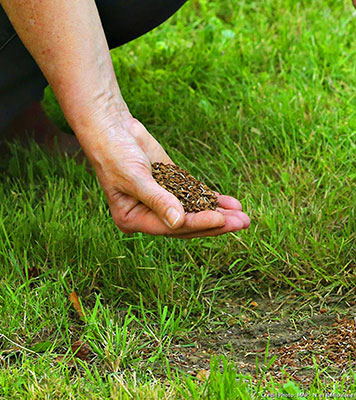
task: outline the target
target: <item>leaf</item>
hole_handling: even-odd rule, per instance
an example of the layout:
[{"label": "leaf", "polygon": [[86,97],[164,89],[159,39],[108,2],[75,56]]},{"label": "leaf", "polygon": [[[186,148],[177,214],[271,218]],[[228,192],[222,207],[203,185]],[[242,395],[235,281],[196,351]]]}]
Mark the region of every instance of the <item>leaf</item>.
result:
[{"label": "leaf", "polygon": [[57,356],[54,360],[54,362],[63,362],[67,364],[67,366],[72,367],[76,366],[75,365],[75,358],[77,358],[83,361],[87,360],[90,349],[89,345],[85,343],[81,340],[78,340],[72,344],[71,347],[71,352],[74,354],[69,354]]},{"label": "leaf", "polygon": [[79,299],[75,291],[73,291],[70,295],[70,301],[72,304],[74,309],[75,309],[78,314],[80,318],[84,318],[84,312],[79,300]]},{"label": "leaf", "polygon": [[[23,271],[23,274],[24,278],[28,278],[26,280],[32,281],[30,280],[37,278],[40,274],[40,273],[37,267],[28,267],[26,270],[26,267]],[[29,283],[30,288],[32,288],[34,287],[34,282],[33,281]],[[21,282],[24,283],[24,281],[21,277]]]},{"label": "leaf", "polygon": [[87,359],[90,348],[89,348],[88,344],[84,343],[82,340],[78,340],[72,344],[71,347],[72,351],[74,354],[74,356],[84,361]]},{"label": "leaf", "polygon": [[202,369],[203,370],[201,370],[197,373],[196,378],[201,381],[205,381],[209,378],[210,372],[210,371]]},{"label": "leaf", "polygon": [[30,347],[28,348],[32,351],[38,353],[46,352],[53,344],[53,342],[49,341],[43,341],[45,342],[41,342],[37,343]]}]

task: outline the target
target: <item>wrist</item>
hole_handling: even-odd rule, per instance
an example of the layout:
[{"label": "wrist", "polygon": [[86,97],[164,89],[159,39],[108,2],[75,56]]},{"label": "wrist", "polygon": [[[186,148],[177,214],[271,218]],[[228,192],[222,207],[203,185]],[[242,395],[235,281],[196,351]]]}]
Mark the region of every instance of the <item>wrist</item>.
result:
[{"label": "wrist", "polygon": [[114,94],[111,90],[109,93],[102,93],[92,96],[88,101],[84,102],[80,99],[76,99],[69,104],[68,107],[62,108],[67,119],[74,132],[88,134],[93,131],[93,132],[104,131],[114,125],[119,125],[122,123],[133,118],[124,100],[119,92]]},{"label": "wrist", "polygon": [[86,118],[82,123],[78,123],[74,131],[83,149],[94,167],[99,164],[103,164],[109,152],[113,151],[113,143],[116,147],[120,143],[123,145],[133,142],[134,138],[130,134],[127,128],[134,119],[128,109],[125,111],[109,114],[109,115],[96,113],[95,118]]}]

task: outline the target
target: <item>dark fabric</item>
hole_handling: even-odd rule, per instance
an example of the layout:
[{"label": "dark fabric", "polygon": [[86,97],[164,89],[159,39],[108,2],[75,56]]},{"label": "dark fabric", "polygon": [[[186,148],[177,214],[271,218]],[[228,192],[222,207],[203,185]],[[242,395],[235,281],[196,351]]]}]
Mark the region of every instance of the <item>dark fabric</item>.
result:
[{"label": "dark fabric", "polygon": [[[18,37],[4,11],[0,5],[0,132],[27,106],[33,102],[41,100],[47,83],[39,68]],[[104,29],[110,48],[117,47],[134,39],[151,30],[163,22],[176,12],[187,0],[96,0],[97,5]]]},{"label": "dark fabric", "polygon": [[16,34],[6,15],[0,7],[0,132],[4,129],[11,120],[27,106],[35,101],[41,101],[44,89],[47,83],[40,70],[37,65]]},{"label": "dark fabric", "polygon": [[187,0],[96,0],[96,2],[110,48],[115,48],[136,38],[146,33],[162,23],[177,11]]}]

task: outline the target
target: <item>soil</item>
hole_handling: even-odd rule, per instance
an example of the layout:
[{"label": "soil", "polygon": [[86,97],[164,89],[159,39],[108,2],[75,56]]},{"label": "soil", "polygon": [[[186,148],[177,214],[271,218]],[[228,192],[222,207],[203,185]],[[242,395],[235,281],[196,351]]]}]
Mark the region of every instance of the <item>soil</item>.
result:
[{"label": "soil", "polygon": [[[189,337],[191,347],[182,347],[182,343],[177,342],[171,345],[171,363],[193,376],[199,376],[205,371],[210,371],[210,356],[223,354],[235,364],[240,374],[251,374],[256,382],[261,378],[265,380],[272,377],[274,381],[282,383],[292,380],[301,385],[309,386],[315,377],[314,358],[321,369],[326,368],[325,380],[338,379],[351,368],[356,368],[356,327],[355,323],[356,309],[348,309],[347,316],[342,318],[338,313],[328,313],[322,308],[319,314],[303,319],[298,322],[293,318],[284,318],[278,321],[266,320],[262,322],[246,322],[245,326],[233,325],[229,328],[213,329],[202,337]],[[268,348],[267,364],[272,359],[272,364],[262,377],[261,373],[267,348]],[[261,371],[256,372],[256,360]]]},{"label": "soil", "polygon": [[193,212],[198,212],[206,210],[216,210],[218,204],[216,195],[207,185],[193,177],[189,172],[175,165],[157,162],[152,164],[152,176],[162,187],[177,197],[181,203],[186,213]]}]

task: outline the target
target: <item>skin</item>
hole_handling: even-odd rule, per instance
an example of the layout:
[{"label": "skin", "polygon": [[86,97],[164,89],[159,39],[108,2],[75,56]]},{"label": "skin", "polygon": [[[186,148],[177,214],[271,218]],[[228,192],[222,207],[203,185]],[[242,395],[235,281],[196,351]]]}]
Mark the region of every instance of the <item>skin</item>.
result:
[{"label": "skin", "polygon": [[159,186],[151,176],[151,163],[158,161],[166,163],[173,163],[162,147],[138,120],[132,116],[121,94],[115,75],[108,46],[94,0],[0,0],[0,2],[15,28],[19,36],[38,64],[52,88],[67,120],[75,133],[87,157],[94,168],[107,199],[114,222],[124,233],[142,232],[154,235],[164,235],[187,239],[195,237],[214,236],[247,228],[250,222],[248,216],[243,213],[239,201],[229,196],[218,195],[219,210],[186,214],[177,198]]}]

